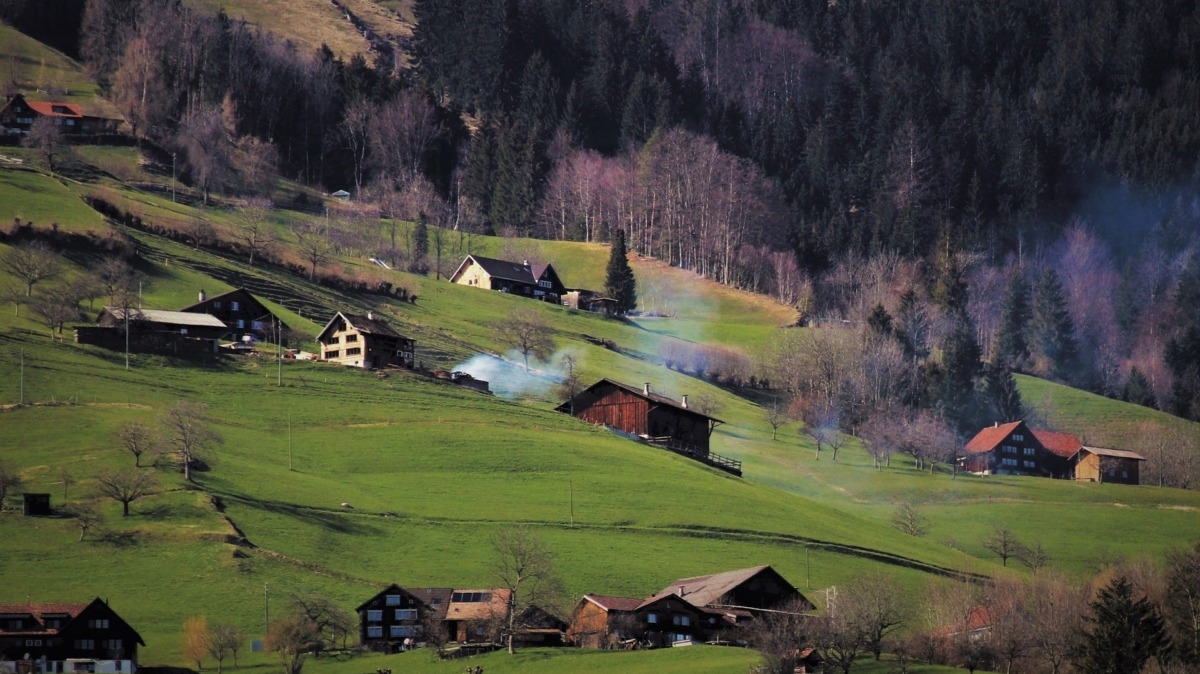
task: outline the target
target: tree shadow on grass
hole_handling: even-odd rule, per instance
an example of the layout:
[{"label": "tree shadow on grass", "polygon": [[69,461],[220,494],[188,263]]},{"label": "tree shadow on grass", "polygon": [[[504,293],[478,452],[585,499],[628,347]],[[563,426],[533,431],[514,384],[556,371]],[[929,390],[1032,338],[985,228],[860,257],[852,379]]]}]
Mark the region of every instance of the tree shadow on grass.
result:
[{"label": "tree shadow on grass", "polygon": [[275,514],[285,516],[336,533],[350,535],[363,535],[382,534],[381,530],[375,527],[366,525],[358,521],[362,517],[354,517],[338,512],[326,511],[288,503],[244,496],[223,495],[227,502],[240,503],[249,507]]},{"label": "tree shadow on grass", "polygon": [[129,531],[108,531],[104,532],[97,537],[98,542],[114,548],[123,549],[129,549],[138,545],[140,532],[135,530]]}]

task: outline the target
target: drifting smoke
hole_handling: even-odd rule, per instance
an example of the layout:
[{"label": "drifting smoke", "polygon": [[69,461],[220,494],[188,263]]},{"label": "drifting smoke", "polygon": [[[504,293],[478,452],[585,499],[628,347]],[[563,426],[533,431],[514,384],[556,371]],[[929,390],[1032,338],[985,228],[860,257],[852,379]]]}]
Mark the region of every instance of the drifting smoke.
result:
[{"label": "drifting smoke", "polygon": [[464,372],[477,379],[488,381],[492,393],[506,399],[519,399],[529,397],[545,399],[553,399],[553,389],[564,381],[566,374],[562,367],[563,357],[568,354],[575,355],[578,369],[578,357],[571,349],[561,349],[544,362],[538,362],[531,358],[529,372],[525,372],[523,355],[517,351],[509,351],[503,358],[485,354],[475,356],[455,366],[454,370]]}]

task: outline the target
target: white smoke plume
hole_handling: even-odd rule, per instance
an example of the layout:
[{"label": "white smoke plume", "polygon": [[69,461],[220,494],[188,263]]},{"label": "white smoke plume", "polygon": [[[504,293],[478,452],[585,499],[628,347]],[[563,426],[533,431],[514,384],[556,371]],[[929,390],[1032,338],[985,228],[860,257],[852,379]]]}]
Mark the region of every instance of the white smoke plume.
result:
[{"label": "white smoke plume", "polygon": [[570,349],[561,349],[542,363],[531,358],[529,372],[525,372],[523,355],[518,351],[512,350],[502,357],[485,354],[477,355],[455,366],[454,371],[464,372],[477,379],[487,381],[492,393],[506,399],[519,399],[529,397],[552,400],[554,396],[554,387],[563,382],[566,377],[562,367],[562,358],[570,352],[577,360],[577,369],[579,355]]}]

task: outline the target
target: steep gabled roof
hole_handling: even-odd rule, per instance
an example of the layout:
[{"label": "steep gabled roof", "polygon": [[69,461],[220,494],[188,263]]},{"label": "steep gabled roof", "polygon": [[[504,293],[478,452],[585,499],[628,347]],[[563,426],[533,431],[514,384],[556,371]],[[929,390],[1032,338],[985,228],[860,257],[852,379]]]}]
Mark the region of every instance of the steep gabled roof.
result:
[{"label": "steep gabled roof", "polygon": [[239,294],[244,294],[248,296],[262,304],[254,295],[244,288],[238,288],[216,295],[208,297],[204,300],[192,304],[182,308],[180,311],[188,311],[199,308],[215,300],[221,300],[232,295]]},{"label": "steep gabled roof", "polygon": [[592,603],[608,611],[618,611],[631,612],[637,609],[642,603],[642,599],[590,594],[585,594],[582,599]]},{"label": "steep gabled roof", "polygon": [[457,269],[450,277],[450,281],[454,281],[471,261],[477,264],[491,277],[532,285],[536,284],[548,271],[552,271],[557,279],[557,274],[550,263],[519,263],[480,256],[471,254],[467,256]]},{"label": "steep gabled roof", "polygon": [[72,103],[52,101],[33,101],[26,99],[27,105],[33,110],[44,116],[50,117],[71,118],[82,118],[84,114],[81,108],[77,105]]},{"label": "steep gabled roof", "polygon": [[1069,433],[1052,431],[1041,429],[1031,429],[1032,433],[1043,447],[1052,453],[1064,458],[1071,458],[1083,445],[1078,437]]},{"label": "steep gabled roof", "polygon": [[1024,422],[1016,421],[1008,423],[985,428],[979,431],[964,447],[965,452],[969,454],[990,452],[1020,426]]},{"label": "steep gabled roof", "polygon": [[[227,327],[225,323],[211,315],[178,311],[157,310],[149,309],[132,309],[130,315],[131,320],[155,323],[200,327],[223,328]],[[104,311],[117,320],[124,320],[125,310],[120,307],[105,306]]]},{"label": "steep gabled roof", "polygon": [[[486,620],[496,616],[507,615],[509,604],[510,591],[504,588],[465,589],[454,588],[451,600],[447,606],[446,620]],[[485,593],[491,596],[486,600],[480,601],[455,601],[454,597],[461,594],[473,595]]]},{"label": "steep gabled roof", "polygon": [[397,332],[386,322],[377,318],[370,318],[366,316],[339,311],[327,323],[317,336],[317,341],[321,340],[330,330],[336,320],[340,317],[360,333],[403,339],[408,339]]},{"label": "steep gabled roof", "polygon": [[[610,385],[647,400],[656,404],[672,408],[719,423],[726,423],[721,420],[684,405],[670,398],[653,392],[648,393],[643,389],[606,378],[600,380],[580,392],[577,396],[586,393],[590,393],[601,386]],[[556,407],[556,411],[571,412],[571,401],[567,400]]]},{"label": "steep gabled roof", "polygon": [[699,607],[703,607],[718,604],[721,598],[763,571],[771,569],[769,564],[753,567],[688,578],[679,579],[642,603],[643,607],[670,595],[677,595],[690,604]]}]

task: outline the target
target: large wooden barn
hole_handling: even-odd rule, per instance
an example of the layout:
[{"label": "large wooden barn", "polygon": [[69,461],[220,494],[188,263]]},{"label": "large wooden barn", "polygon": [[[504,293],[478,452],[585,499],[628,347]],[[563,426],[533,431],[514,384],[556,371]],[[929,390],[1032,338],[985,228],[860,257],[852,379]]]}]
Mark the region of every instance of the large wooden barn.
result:
[{"label": "large wooden barn", "polygon": [[649,382],[640,388],[603,378],[559,406],[556,411],[567,413],[594,424],[603,425],[618,432],[647,441],[737,475],[741,476],[741,463],[710,452],[710,437],[715,427],[724,422],[688,406],[687,395],[678,401],[652,392]]}]

